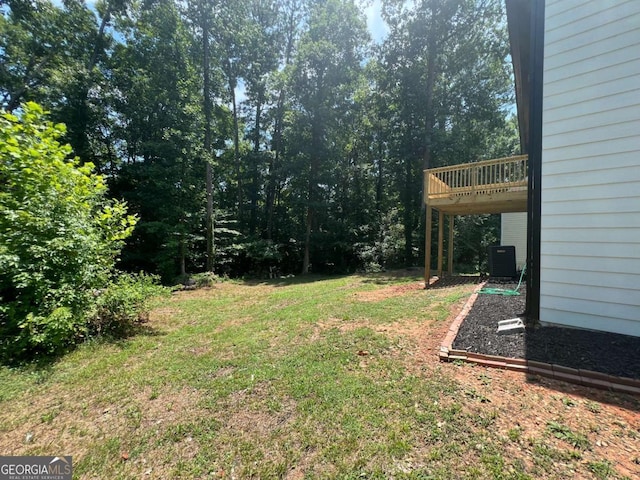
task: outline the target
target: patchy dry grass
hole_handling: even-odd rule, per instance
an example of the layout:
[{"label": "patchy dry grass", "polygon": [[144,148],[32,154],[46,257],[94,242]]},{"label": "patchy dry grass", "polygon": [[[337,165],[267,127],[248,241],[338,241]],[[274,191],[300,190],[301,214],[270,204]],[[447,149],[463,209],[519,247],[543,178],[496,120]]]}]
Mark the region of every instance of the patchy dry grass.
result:
[{"label": "patchy dry grass", "polygon": [[88,344],[48,367],[0,368],[0,452],[12,455],[43,454],[73,454],[77,478],[352,478],[441,479],[612,478],[636,478],[640,467],[638,403],[634,399],[545,381],[531,383],[519,374],[437,362],[435,350],[448,327],[448,320],[472,291],[472,284],[424,291],[416,276],[391,274],[329,278],[314,277],[258,283],[226,282],[209,289],[176,294],[152,313],[149,332],[115,344]]}]

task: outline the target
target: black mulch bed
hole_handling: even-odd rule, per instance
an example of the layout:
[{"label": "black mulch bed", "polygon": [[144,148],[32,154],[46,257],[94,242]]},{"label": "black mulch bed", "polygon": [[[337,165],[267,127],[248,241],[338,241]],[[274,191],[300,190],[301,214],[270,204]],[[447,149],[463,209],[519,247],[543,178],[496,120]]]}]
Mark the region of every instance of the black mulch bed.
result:
[{"label": "black mulch bed", "polygon": [[[526,292],[523,284],[520,289],[521,296],[508,296],[480,294],[463,323],[453,344],[453,348],[477,353],[516,358],[521,358],[560,365],[577,369],[585,369],[611,375],[640,379],[640,337],[557,327],[540,327],[533,329],[528,329],[523,333],[497,335],[497,321],[515,318],[525,310]],[[501,284],[489,283],[487,287],[514,289],[516,284]]]}]

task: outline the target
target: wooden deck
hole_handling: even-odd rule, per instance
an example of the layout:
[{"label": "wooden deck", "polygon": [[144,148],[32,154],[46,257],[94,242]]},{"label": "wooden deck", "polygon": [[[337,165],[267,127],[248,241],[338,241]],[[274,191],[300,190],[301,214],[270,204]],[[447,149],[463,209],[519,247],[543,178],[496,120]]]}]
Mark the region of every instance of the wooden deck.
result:
[{"label": "wooden deck", "polygon": [[[426,206],[425,287],[429,287],[431,274],[431,254],[433,210],[437,210],[438,234],[437,275],[443,277],[444,235],[447,230],[447,252],[448,256],[447,271],[453,273],[454,220],[456,215],[520,212],[527,212],[528,180],[528,155],[517,156],[425,170],[423,192]],[[448,224],[445,230],[445,215]]]},{"label": "wooden deck", "polygon": [[449,215],[459,215],[479,213],[492,213],[523,212],[527,210],[527,167],[528,155],[517,156],[425,170],[424,175],[424,200],[427,205]]}]

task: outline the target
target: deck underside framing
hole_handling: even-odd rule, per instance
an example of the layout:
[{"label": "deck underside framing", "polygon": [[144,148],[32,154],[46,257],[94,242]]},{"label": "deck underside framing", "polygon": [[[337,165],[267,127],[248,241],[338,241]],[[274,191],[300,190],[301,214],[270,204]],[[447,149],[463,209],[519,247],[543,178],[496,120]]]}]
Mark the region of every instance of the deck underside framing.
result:
[{"label": "deck underside framing", "polygon": [[[448,227],[447,244],[447,273],[453,274],[453,236],[455,217],[459,215],[526,212],[528,193],[526,174],[526,155],[450,167],[426,170],[424,183],[426,214],[425,255],[425,285],[428,289],[431,276],[431,255],[433,219],[436,216],[438,225],[437,272],[438,277],[443,277],[445,227]],[[487,182],[482,180],[486,178],[491,180]],[[513,172],[518,172],[517,178]],[[514,169],[513,164],[519,167]]]}]

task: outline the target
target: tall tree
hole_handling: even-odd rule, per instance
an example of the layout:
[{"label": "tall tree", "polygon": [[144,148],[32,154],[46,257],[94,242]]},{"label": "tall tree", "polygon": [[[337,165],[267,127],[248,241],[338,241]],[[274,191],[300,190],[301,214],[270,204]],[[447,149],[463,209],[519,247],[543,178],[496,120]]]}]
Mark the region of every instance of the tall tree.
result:
[{"label": "tall tree", "polygon": [[206,219],[205,223],[206,227],[206,270],[210,272],[214,271],[214,257],[215,253],[214,236],[214,220],[213,187],[212,144],[212,124],[213,119],[212,110],[212,101],[210,49],[210,13],[203,1],[199,1],[199,11],[201,15],[202,53],[203,88],[202,93],[203,100],[204,124],[204,153],[206,165]]},{"label": "tall tree", "polygon": [[331,180],[327,177],[329,160],[332,156],[333,143],[331,135],[338,126],[337,120],[346,113],[349,104],[352,100],[356,81],[361,71],[361,63],[363,59],[363,46],[367,41],[366,27],[363,17],[353,2],[348,0],[326,0],[312,3],[307,30],[302,36],[292,75],[295,96],[305,122],[309,141],[308,147],[304,153],[308,163],[303,173],[306,178],[306,192],[304,246],[302,273],[308,273],[311,261],[311,248],[313,225],[319,220],[316,216],[323,201],[321,193],[331,187]]},{"label": "tall tree", "polygon": [[[187,4],[186,16],[195,30],[193,36],[194,42],[199,43],[199,48],[195,48],[196,56],[196,63],[200,64],[202,79],[202,110],[204,119],[203,144],[203,158],[205,165],[205,180],[206,206],[205,210],[206,266],[206,271],[213,272],[215,260],[214,213],[213,162],[213,125],[214,120],[213,107],[214,87],[212,83],[212,31],[215,27],[215,14],[214,9],[216,4],[202,0],[198,0]],[[198,34],[201,41],[197,42]]]},{"label": "tall tree", "polygon": [[67,128],[66,138],[83,161],[92,161],[100,168],[101,157],[96,154],[95,142],[100,141],[99,126],[109,114],[103,108],[100,96],[105,87],[105,82],[103,65],[111,39],[107,28],[112,12],[123,10],[125,0],[110,0],[96,3],[96,11],[101,13],[100,24],[96,24],[96,14],[81,0],[69,0],[56,4],[46,1],[11,0],[7,3],[8,7],[0,17],[0,89],[5,107],[11,112],[21,101],[32,99],[45,103],[52,110],[52,119],[66,122]]},{"label": "tall tree", "polygon": [[59,97],[59,91],[55,92],[63,79],[62,71],[67,62],[72,62],[64,45],[64,35],[60,35],[62,30],[64,12],[50,2],[43,0],[30,1],[26,0],[9,0],[0,13],[0,86],[1,106],[9,112],[13,111],[24,101],[34,100],[49,104],[49,99]]},{"label": "tall tree", "polygon": [[221,69],[224,73],[226,79],[228,95],[231,104],[233,123],[233,159],[235,175],[237,202],[236,206],[238,219],[242,219],[243,213],[244,196],[243,183],[243,170],[241,162],[241,134],[237,93],[239,82],[242,77],[246,67],[248,24],[247,2],[240,0],[228,0],[216,4],[216,23],[214,32],[214,40],[217,45],[218,61]]},{"label": "tall tree", "polygon": [[85,3],[79,0],[66,0],[65,5],[65,30],[72,33],[66,35],[67,41],[73,40],[77,46],[73,55],[74,59],[73,70],[68,72],[68,82],[63,93],[66,100],[55,112],[56,118],[66,123],[68,130],[67,137],[75,152],[85,161],[92,161],[100,170],[105,171],[106,163],[112,159],[103,159],[96,144],[104,142],[99,130],[109,116],[108,107],[102,100],[102,91],[108,87],[106,78],[108,58],[113,42],[109,29],[113,14],[124,12],[130,0],[103,0],[95,4],[95,10],[90,9]]},{"label": "tall tree", "polygon": [[[112,194],[127,199],[141,219],[123,255],[124,266],[161,272],[166,279],[195,269],[240,274],[272,267],[275,261],[286,272],[328,269],[349,270],[359,264],[378,265],[413,264],[420,254],[423,216],[420,195],[423,169],[512,153],[508,106],[511,102],[507,40],[501,0],[383,0],[384,16],[391,30],[383,44],[370,50],[363,15],[353,0],[142,0],[99,0],[91,5],[80,0],[6,0],[0,10],[0,104],[11,109],[23,99],[37,99],[53,112],[53,119],[68,123],[67,138],[84,160],[95,162],[108,176]],[[492,222],[460,222],[460,238],[470,238]],[[223,251],[213,233],[230,246]]]},{"label": "tall tree", "polygon": [[[399,127],[394,143],[397,179],[402,204],[405,242],[405,262],[409,265],[413,263],[416,228],[421,218],[419,196],[414,193],[421,190],[421,170],[452,162],[459,163],[475,160],[479,151],[487,148],[487,142],[481,139],[491,137],[492,130],[504,128],[505,112],[501,110],[511,92],[505,59],[508,53],[508,44],[501,3],[497,0],[422,0],[409,4],[395,0],[387,0],[384,4],[384,15],[390,26],[390,34],[383,48],[384,53],[383,62],[388,73],[386,86],[395,96],[395,117],[392,122]],[[453,159],[446,151],[461,144],[471,145],[475,141],[474,156],[461,155]],[[466,136],[473,125],[478,135]]]},{"label": "tall tree", "polygon": [[245,104],[249,109],[248,116],[252,117],[248,122],[251,126],[249,134],[252,146],[251,152],[248,156],[250,182],[248,193],[250,204],[248,227],[248,235],[254,235],[258,226],[258,203],[261,191],[261,174],[269,154],[262,149],[266,139],[264,124],[269,101],[268,82],[270,74],[278,68],[278,44],[282,36],[279,30],[279,2],[271,0],[252,0],[249,5],[249,19],[247,27],[247,44],[245,81],[246,93],[247,98]]},{"label": "tall tree", "polygon": [[268,175],[265,204],[266,228],[266,239],[272,239],[274,228],[274,220],[276,201],[279,196],[280,189],[283,179],[281,162],[285,145],[284,136],[286,107],[287,109],[287,80],[295,52],[300,33],[299,27],[305,14],[303,0],[285,0],[280,3],[280,8],[277,29],[280,42],[279,55],[279,71],[273,73],[270,78],[273,85],[275,100],[275,106],[273,110],[272,121],[273,128],[271,136],[271,152],[267,168]]},{"label": "tall tree", "polygon": [[189,261],[201,268],[199,261],[203,248],[199,247],[199,256],[193,249],[201,240],[204,198],[203,191],[205,172],[201,132],[200,82],[190,55],[191,41],[176,5],[170,0],[156,0],[138,6],[131,11],[131,16],[120,20],[125,36],[125,42],[116,46],[112,61],[112,104],[117,121],[115,128],[120,139],[119,150],[124,162],[112,184],[113,192],[125,198],[141,219],[129,245],[123,255],[123,260],[129,268],[141,268],[159,273],[167,280],[185,272]]}]

